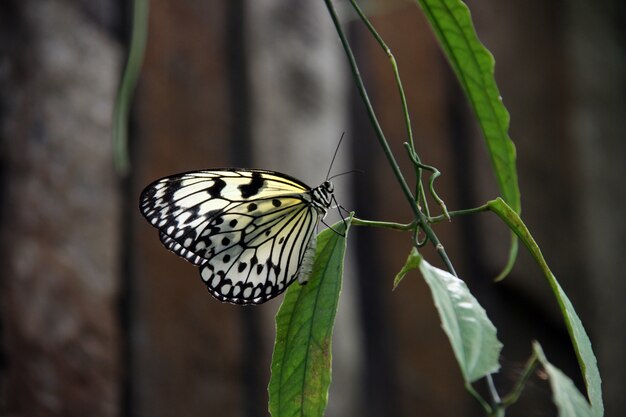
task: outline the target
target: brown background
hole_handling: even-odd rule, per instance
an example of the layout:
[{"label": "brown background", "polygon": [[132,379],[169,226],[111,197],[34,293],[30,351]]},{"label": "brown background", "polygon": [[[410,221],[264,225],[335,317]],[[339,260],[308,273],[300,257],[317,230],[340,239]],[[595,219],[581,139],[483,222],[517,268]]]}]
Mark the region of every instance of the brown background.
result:
[{"label": "brown background", "polygon": [[[110,136],[113,101],[127,47],[130,6],[124,1],[88,0],[8,0],[0,3],[0,396],[0,416],[268,416],[266,391],[274,332],[273,315],[281,300],[259,307],[243,308],[220,303],[208,296],[193,267],[163,249],[154,230],[138,215],[137,195],[148,182],[171,173],[215,166],[251,166],[287,172],[314,186],[322,181],[340,135],[347,133],[333,172],[354,168],[365,172],[336,178],[338,200],[363,218],[408,222],[410,214],[380,150],[352,84],[339,43],[321,1],[266,0],[248,1],[151,0],[148,45],[130,127],[132,171],[122,180],[113,170]],[[623,254],[626,248],[625,211],[624,72],[625,6],[619,1],[496,1],[468,2],[480,37],[497,59],[496,77],[511,118],[511,136],[516,142],[524,218],[551,266],[576,307],[592,339],[603,379],[607,416],[621,416],[626,410],[626,317]],[[357,228],[350,235],[346,274],[334,344],[334,371],[327,416],[422,416],[483,415],[464,390],[459,372],[424,282],[414,273],[391,293],[392,280],[411,246],[408,237],[394,232]],[[437,187],[450,209],[476,206],[497,194],[482,140],[469,108],[419,9],[412,2],[369,2],[372,19],[397,58],[408,96],[417,148],[423,160],[444,172]],[[513,274],[502,284],[491,283],[506,257],[507,230],[492,216],[485,214],[436,226],[458,271],[494,321],[505,345],[496,382],[503,395],[519,375],[533,339],[540,340],[552,362],[581,384],[576,362],[554,300],[538,268],[523,250]],[[381,123],[405,172],[411,172],[401,144],[406,136],[389,62],[359,22],[340,7]],[[534,376],[521,400],[508,416],[554,415],[546,383]],[[424,251],[430,262],[439,264],[431,250]]]}]

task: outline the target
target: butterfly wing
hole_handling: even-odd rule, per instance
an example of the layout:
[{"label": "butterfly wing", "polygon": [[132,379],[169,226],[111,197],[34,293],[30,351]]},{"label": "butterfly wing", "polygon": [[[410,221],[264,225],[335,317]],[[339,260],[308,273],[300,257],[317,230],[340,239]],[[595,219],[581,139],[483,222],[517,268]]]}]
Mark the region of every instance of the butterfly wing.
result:
[{"label": "butterfly wing", "polygon": [[161,179],[146,187],[140,198],[140,210],[151,224],[159,229],[161,241],[167,248],[200,267],[201,276],[212,295],[221,300],[239,304],[263,303],[281,293],[297,277],[308,246],[315,232],[322,213],[311,204],[311,189],[301,182],[286,175],[269,171],[253,170],[211,170],[187,173]]}]

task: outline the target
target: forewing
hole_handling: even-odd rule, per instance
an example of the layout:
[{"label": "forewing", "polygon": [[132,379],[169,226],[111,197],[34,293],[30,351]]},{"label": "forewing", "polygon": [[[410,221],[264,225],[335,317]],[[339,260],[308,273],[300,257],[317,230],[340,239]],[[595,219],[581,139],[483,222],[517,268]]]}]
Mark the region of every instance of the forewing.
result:
[{"label": "forewing", "polygon": [[284,175],[266,171],[228,170],[213,170],[192,172],[164,178],[149,185],[142,193],[140,200],[140,210],[149,222],[160,230],[163,243],[171,250],[195,264],[202,265],[213,256],[211,248],[214,244],[211,237],[218,230],[220,215],[228,212],[244,203],[254,201],[259,198],[269,198],[291,194],[301,194],[309,191],[307,186]]}]

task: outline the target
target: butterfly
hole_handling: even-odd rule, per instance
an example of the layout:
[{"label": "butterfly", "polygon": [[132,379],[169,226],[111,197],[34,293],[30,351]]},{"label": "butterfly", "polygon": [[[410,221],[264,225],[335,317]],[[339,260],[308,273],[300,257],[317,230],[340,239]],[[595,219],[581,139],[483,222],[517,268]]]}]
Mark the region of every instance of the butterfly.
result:
[{"label": "butterfly", "polygon": [[315,253],[317,228],[334,199],[332,184],[328,179],[314,189],[288,175],[272,171],[253,169],[221,168],[183,173],[159,179],[146,187],[140,195],[140,211],[150,224],[158,229],[161,242],[168,249],[199,267],[201,277],[211,294],[220,301],[238,304],[261,304],[279,295],[296,279],[302,284],[306,283],[311,272]]}]

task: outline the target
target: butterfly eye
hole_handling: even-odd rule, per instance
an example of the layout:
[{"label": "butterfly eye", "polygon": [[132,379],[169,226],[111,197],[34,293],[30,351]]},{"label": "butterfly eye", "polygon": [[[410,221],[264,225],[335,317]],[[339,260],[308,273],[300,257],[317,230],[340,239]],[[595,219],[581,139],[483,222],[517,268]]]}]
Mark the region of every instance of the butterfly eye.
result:
[{"label": "butterfly eye", "polygon": [[332,183],[329,181],[325,181],[323,185],[326,190],[330,193],[332,193],[334,188]]}]

